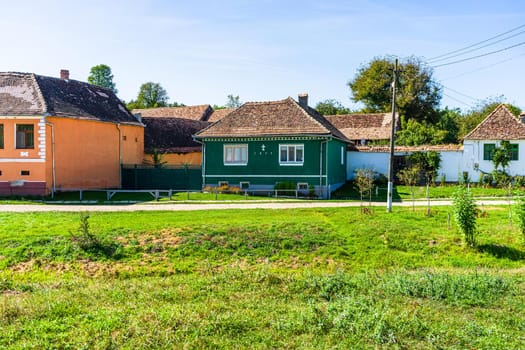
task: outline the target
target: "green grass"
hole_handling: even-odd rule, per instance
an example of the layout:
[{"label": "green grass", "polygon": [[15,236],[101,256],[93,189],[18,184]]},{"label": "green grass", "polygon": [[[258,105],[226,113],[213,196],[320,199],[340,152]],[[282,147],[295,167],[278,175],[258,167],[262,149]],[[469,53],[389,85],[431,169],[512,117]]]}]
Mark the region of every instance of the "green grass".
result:
[{"label": "green grass", "polygon": [[376,208],[371,215],[361,214],[360,208],[126,213],[90,213],[90,231],[98,240],[99,248],[84,250],[78,245],[80,215],[71,213],[50,213],[0,214],[0,348],[151,348],[225,348],[295,348],[318,349],[379,348],[457,348],[498,349],[521,348],[525,340],[525,281],[522,276],[525,264],[525,247],[518,229],[509,225],[507,208],[485,207],[487,215],[478,219],[479,232],[477,249],[464,246],[455,226],[448,228],[449,207],[435,207],[430,217],[424,216],[424,208],[414,212],[397,207],[392,215]]},{"label": "green grass", "polygon": [[[489,187],[480,187],[476,185],[472,185],[470,188],[474,197],[506,197],[507,193],[506,189]],[[429,187],[428,196],[433,199],[451,198],[457,187],[456,185],[437,185]],[[360,199],[360,195],[354,186],[353,183],[349,182],[333,193],[332,198],[335,199]],[[413,199],[410,186],[398,185],[394,187],[393,198],[394,201],[405,201]],[[387,195],[387,189],[385,185],[373,190],[372,197],[372,201],[386,201]],[[427,197],[426,186],[416,186],[414,189],[414,199],[426,199]],[[369,198],[365,195],[364,200],[368,201]]]}]

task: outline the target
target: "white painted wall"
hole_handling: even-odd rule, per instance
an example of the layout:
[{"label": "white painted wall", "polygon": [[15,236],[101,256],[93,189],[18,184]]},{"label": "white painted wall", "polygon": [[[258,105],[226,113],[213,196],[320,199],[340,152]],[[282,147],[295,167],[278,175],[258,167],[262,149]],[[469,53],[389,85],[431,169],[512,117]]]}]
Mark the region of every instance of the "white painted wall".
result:
[{"label": "white painted wall", "polygon": [[[501,141],[497,140],[484,140],[480,141],[468,140],[464,140],[464,152],[463,157],[464,171],[468,171],[472,181],[477,182],[479,179],[479,173],[481,172],[475,170],[475,164],[478,164],[479,170],[488,173],[494,170],[493,162],[491,161],[483,160],[483,152],[484,144],[496,144],[498,147]],[[506,171],[512,176],[519,175],[525,175],[525,140],[517,140],[509,142],[512,144],[519,144],[518,159],[517,161],[511,161]]]},{"label": "white painted wall", "polygon": [[[347,151],[347,180],[353,180],[355,176],[354,170],[364,168],[371,169],[388,177],[389,156],[389,152],[367,152]],[[441,156],[441,163],[436,181],[439,181],[441,174],[445,174],[446,180],[448,182],[456,182],[462,173],[464,160],[463,151],[459,150],[454,151],[443,151],[439,152]],[[407,152],[396,152],[395,155],[398,156],[407,155]]]},{"label": "white painted wall", "polygon": [[357,169],[371,169],[379,173],[383,173],[386,177],[388,173],[389,161],[389,152],[367,152],[347,151],[347,180],[352,180],[356,177],[354,171]]}]

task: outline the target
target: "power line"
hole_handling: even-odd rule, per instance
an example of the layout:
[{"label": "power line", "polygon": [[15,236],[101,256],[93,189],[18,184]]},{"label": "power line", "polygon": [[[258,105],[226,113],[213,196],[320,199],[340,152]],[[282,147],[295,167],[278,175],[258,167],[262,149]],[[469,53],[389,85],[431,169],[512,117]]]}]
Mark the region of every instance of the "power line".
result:
[{"label": "power line", "polygon": [[491,46],[501,42],[515,37],[524,33],[525,33],[525,30],[510,36],[482,46],[475,48],[453,55],[446,57],[445,57],[438,59],[430,60],[427,62],[432,63],[433,63],[450,59],[456,57],[464,55],[471,52],[477,51],[483,48]]},{"label": "power line", "polygon": [[449,52],[441,55],[430,58],[428,61],[432,61],[440,58],[446,56],[460,52],[474,47],[484,43],[500,37],[524,27],[525,27],[525,24],[524,24],[510,30],[492,37],[481,41],[466,47]]},{"label": "power line", "polygon": [[522,54],[515,57],[508,58],[488,65],[482,66],[470,71],[464,72],[460,74],[445,78],[440,81],[446,81],[454,79],[470,74],[474,73],[491,68],[498,65],[502,64],[515,59],[519,57],[525,56],[525,53]]},{"label": "power line", "polygon": [[470,103],[465,102],[461,100],[451,96],[445,93],[443,93],[443,95],[464,105],[468,107],[472,107],[472,104]]},{"label": "power line", "polygon": [[483,57],[490,55],[508,50],[522,45],[525,45],[525,41],[502,49],[496,50],[490,52],[475,56],[463,59],[450,62],[441,64],[439,65],[432,66],[433,68],[437,68],[441,67],[455,64],[460,63],[471,60]]},{"label": "power line", "polygon": [[453,92],[464,97],[465,97],[474,101],[478,101],[479,99],[472,97],[466,94],[460,92],[449,87],[443,86],[444,88]]}]

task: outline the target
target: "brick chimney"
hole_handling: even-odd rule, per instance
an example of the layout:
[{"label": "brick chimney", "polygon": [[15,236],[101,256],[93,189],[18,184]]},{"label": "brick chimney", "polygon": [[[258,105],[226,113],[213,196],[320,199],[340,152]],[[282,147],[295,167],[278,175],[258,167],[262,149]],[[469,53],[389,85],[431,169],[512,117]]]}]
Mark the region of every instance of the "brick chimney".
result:
[{"label": "brick chimney", "polygon": [[65,80],[69,80],[69,70],[62,69],[61,71],[60,69],[60,79]]},{"label": "brick chimney", "polygon": [[308,94],[306,93],[302,93],[298,95],[298,101],[299,105],[303,107],[304,108],[308,107]]}]

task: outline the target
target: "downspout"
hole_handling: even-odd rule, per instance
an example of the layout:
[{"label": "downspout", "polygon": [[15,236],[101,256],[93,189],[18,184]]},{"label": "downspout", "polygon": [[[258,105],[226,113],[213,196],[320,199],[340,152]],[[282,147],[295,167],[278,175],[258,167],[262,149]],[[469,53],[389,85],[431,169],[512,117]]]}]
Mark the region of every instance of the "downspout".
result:
[{"label": "downspout", "polygon": [[116,126],[119,132],[119,188],[122,188],[122,135],[121,124],[117,122]]},{"label": "downspout", "polygon": [[205,177],[206,155],[206,145],[202,142],[193,137],[193,140],[198,143],[202,145],[202,163],[201,167],[202,171],[202,183],[201,188],[202,190],[205,186],[205,181],[206,183]]},{"label": "downspout", "polygon": [[326,190],[326,196],[329,200],[330,199],[329,186],[328,181],[329,183],[329,177],[328,158],[328,142],[331,140],[327,139],[329,140],[325,141],[326,145],[326,155],[325,160],[326,178],[325,186]]},{"label": "downspout", "polygon": [[46,125],[50,126],[51,130],[52,151],[52,190],[51,197],[54,198],[54,195],[56,191],[56,179],[55,158],[55,138],[54,125],[50,122],[46,121],[45,118],[46,117],[44,114],[44,120]]}]

